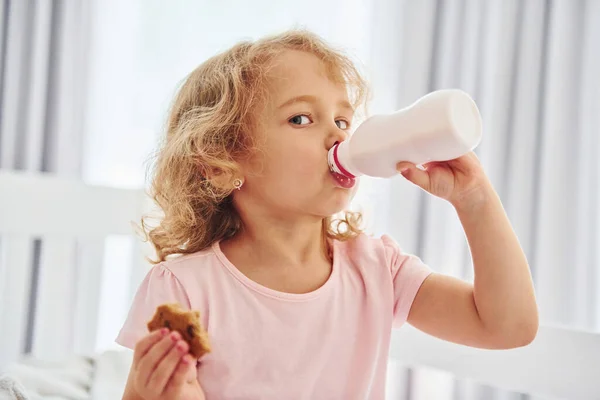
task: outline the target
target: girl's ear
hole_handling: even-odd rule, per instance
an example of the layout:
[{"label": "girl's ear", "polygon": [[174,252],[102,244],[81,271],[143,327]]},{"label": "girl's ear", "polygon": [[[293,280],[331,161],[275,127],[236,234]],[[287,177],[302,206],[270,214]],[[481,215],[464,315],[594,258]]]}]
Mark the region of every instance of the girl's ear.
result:
[{"label": "girl's ear", "polygon": [[235,185],[236,181],[244,181],[243,176],[240,172],[229,169],[212,168],[208,173],[204,175],[211,185],[219,189],[219,190],[228,191],[236,188]]},{"label": "girl's ear", "polygon": [[209,174],[208,179],[213,186],[223,190],[227,188],[229,182],[229,184],[233,181],[233,177],[231,172],[224,171],[219,169],[213,168]]}]

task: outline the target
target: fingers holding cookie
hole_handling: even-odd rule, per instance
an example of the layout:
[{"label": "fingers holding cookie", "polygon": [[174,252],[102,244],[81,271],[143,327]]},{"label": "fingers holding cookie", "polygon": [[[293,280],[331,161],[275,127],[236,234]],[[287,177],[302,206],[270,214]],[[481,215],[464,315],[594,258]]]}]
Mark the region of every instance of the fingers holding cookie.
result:
[{"label": "fingers holding cookie", "polygon": [[[138,342],[134,352],[134,361],[132,367],[132,379],[134,391],[142,398],[150,400],[187,398],[202,399],[202,390],[195,377],[195,364],[194,359],[188,352],[190,347],[177,331],[169,331],[165,329],[152,332]],[[185,396],[181,397],[182,393],[198,393],[198,396]],[[181,378],[182,373],[184,378]]]},{"label": "fingers holding cookie", "polygon": [[134,354],[133,363],[138,363],[139,361],[153,346],[155,344],[162,340],[169,332],[169,330],[165,328],[156,330],[147,335],[136,343],[134,350]]},{"label": "fingers holding cookie", "polygon": [[198,311],[191,311],[185,310],[178,304],[164,304],[158,307],[152,319],[147,324],[149,330],[153,331],[165,328],[178,332],[188,345],[190,354],[197,359],[211,351],[208,334],[200,324],[200,315]]},{"label": "fingers holding cookie", "polygon": [[164,357],[160,360],[151,374],[147,383],[148,387],[155,392],[162,393],[180,364],[182,364],[184,357],[189,357],[187,354],[189,350],[188,344],[180,338],[179,332],[172,332],[171,335],[177,340]]},{"label": "fingers holding cookie", "polygon": [[162,361],[175,346],[180,337],[176,332],[170,332],[170,333],[152,346],[144,356],[142,356],[138,364],[139,381],[144,385],[148,385],[153,375]]}]

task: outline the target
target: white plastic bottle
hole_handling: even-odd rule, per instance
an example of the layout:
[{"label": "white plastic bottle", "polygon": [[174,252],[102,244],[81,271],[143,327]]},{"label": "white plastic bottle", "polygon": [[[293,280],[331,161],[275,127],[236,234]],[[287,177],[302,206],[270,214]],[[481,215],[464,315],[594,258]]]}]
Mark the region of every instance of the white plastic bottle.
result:
[{"label": "white plastic bottle", "polygon": [[331,173],[340,187],[353,187],[355,177],[363,175],[386,178],[397,174],[396,166],[399,161],[408,161],[418,165],[433,161],[445,161],[457,158],[473,150],[480,143],[482,132],[481,116],[473,99],[463,91],[455,89],[447,89],[432,92],[424,96],[408,107],[388,115],[374,115],[361,124],[349,139],[337,144],[329,150],[328,161]]}]

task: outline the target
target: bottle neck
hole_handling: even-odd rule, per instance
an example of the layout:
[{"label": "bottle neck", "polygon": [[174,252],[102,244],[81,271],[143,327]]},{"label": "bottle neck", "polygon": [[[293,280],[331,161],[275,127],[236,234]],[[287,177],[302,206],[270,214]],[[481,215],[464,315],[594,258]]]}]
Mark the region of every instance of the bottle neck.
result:
[{"label": "bottle neck", "polygon": [[348,148],[349,141],[347,140],[341,143],[337,143],[329,150],[328,157],[328,162],[331,173],[332,172],[340,174],[349,178],[355,178],[361,174],[353,168],[349,158],[349,146]]}]

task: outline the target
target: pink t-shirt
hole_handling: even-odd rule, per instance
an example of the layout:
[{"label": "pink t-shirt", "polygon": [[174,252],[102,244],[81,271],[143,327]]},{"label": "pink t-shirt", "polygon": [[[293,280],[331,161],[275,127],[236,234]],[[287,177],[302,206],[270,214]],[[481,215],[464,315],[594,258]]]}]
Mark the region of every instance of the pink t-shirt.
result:
[{"label": "pink t-shirt", "polygon": [[197,364],[197,375],[208,399],[383,399],[391,331],[405,322],[416,293],[424,280],[432,271],[416,257],[403,253],[389,236],[375,238],[363,235],[347,242],[333,241],[333,271],[324,285],[312,292],[305,294],[282,293],[262,286],[246,277],[227,260],[217,242],[210,249],[164,262],[153,267],[139,288],[126,321],[116,342],[132,349],[138,340],[147,334],[146,322],[152,317],[157,306],[164,303],[177,302],[188,308],[200,310],[202,322],[209,334],[213,350]]}]

